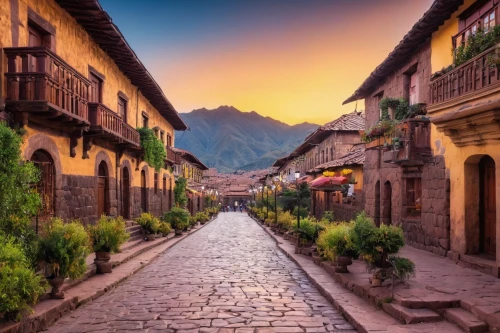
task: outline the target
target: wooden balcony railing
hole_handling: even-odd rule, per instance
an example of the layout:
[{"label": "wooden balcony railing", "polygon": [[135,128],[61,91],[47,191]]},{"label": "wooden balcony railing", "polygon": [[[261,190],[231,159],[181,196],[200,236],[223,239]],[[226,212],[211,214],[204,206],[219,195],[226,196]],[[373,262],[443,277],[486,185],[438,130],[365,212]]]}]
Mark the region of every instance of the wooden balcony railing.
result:
[{"label": "wooden balcony railing", "polygon": [[431,80],[431,98],[430,102],[431,106],[437,104],[452,101],[470,94],[484,91],[497,86],[500,82],[499,70],[496,65],[490,64],[491,60],[497,56],[498,45],[484,52],[449,72],[442,75]]},{"label": "wooden balcony railing", "polygon": [[68,115],[80,121],[88,122],[88,101],[90,81],[69,65],[52,51],[45,47],[18,47],[14,48],[3,48],[8,60],[8,71],[5,75],[7,80],[7,96],[6,103],[8,107],[14,103],[18,106],[12,109],[27,112],[43,112],[47,110],[43,105],[39,108],[33,107],[34,105],[47,103],[48,109]]},{"label": "wooden balcony railing", "polygon": [[116,113],[111,110],[104,105],[100,103],[89,103],[89,119],[91,126],[95,127],[94,126],[111,133],[118,137],[122,137],[122,130],[123,122],[120,116]]},{"label": "wooden balcony railing", "polygon": [[173,151],[171,147],[167,146],[166,145],[167,160],[174,164],[180,164],[181,162],[181,157]]},{"label": "wooden balcony railing", "polygon": [[122,125],[122,138],[127,141],[137,146],[140,146],[140,136],[139,132],[129,125],[123,122]]},{"label": "wooden balcony railing", "polygon": [[430,161],[432,158],[432,153],[430,145],[430,121],[427,119],[408,119],[399,124],[396,131],[397,138],[399,136],[399,145],[396,144],[394,138],[387,150],[383,153],[382,160],[387,163],[395,163],[397,164],[405,162],[409,163],[418,162],[418,163]]}]

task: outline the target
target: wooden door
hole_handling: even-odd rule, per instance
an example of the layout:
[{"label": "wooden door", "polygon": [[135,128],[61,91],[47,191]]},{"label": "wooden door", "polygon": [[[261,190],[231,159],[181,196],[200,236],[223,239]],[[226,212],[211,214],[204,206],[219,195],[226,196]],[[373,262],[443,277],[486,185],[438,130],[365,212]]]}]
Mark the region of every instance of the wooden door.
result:
[{"label": "wooden door", "polygon": [[146,181],[145,170],[141,171],[141,207],[143,212],[147,212],[147,192]]},{"label": "wooden door", "polygon": [[105,213],[105,197],[106,179],[103,177],[99,177],[98,180],[98,203],[97,201],[98,209],[98,217],[103,216],[101,215]]},{"label": "wooden door", "polygon": [[122,216],[126,219],[130,219],[130,198],[129,200],[130,194],[130,181],[128,168],[123,168],[122,183]]},{"label": "wooden door", "polygon": [[91,72],[89,76],[91,83],[91,91],[90,102],[101,103],[102,99],[102,83],[101,79]]},{"label": "wooden door", "polygon": [[55,187],[55,169],[53,160],[49,154],[42,150],[36,150],[31,159],[31,160],[40,172],[40,179],[36,186],[36,191],[40,195],[42,202],[42,206],[38,213],[39,219],[43,220],[48,219],[54,215]]},{"label": "wooden door", "polygon": [[488,155],[481,160],[480,167],[480,171],[482,176],[481,211],[481,243],[482,251],[488,254],[496,255],[496,204],[495,181],[495,162]]},{"label": "wooden door", "polygon": [[[39,30],[32,26],[28,26],[28,46],[31,47],[37,47],[42,46],[42,35]],[[36,63],[36,58],[30,55],[28,59],[28,63],[29,71],[32,72],[37,72]]]},{"label": "wooden door", "polygon": [[98,214],[98,218],[104,214],[108,215],[108,202],[107,198],[108,188],[108,175],[107,168],[105,162],[101,162],[99,166],[98,175],[98,183],[97,200]]}]

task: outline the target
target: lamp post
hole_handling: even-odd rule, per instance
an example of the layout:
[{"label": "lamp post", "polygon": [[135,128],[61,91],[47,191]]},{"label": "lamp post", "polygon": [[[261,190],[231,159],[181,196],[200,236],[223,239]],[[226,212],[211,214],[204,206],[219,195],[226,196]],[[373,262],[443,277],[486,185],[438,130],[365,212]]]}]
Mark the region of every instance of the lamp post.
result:
[{"label": "lamp post", "polygon": [[277,210],[277,185],[273,185],[274,193],[274,197],[275,201],[274,203],[275,219],[275,225],[277,226],[278,215]]},{"label": "lamp post", "polygon": [[[296,185],[297,193],[297,229],[300,229],[300,204],[299,187],[298,180],[300,177],[300,171],[296,171],[295,174]],[[298,240],[300,243],[300,232],[299,231]],[[298,246],[300,246],[300,244],[299,242]]]},{"label": "lamp post", "polygon": [[266,192],[266,219],[268,218],[269,202],[269,194],[267,184],[264,188]]}]

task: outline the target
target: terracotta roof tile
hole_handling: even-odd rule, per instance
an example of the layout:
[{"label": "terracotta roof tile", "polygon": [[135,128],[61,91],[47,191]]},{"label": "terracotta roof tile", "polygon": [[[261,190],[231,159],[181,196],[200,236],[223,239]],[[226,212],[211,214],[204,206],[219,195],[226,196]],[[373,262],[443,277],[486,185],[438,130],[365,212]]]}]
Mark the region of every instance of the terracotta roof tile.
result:
[{"label": "terracotta roof tile", "polygon": [[320,127],[320,130],[331,131],[357,131],[365,129],[365,114],[361,111],[355,111],[350,113],[342,115],[341,117]]},{"label": "terracotta roof tile", "polygon": [[320,171],[330,168],[343,166],[354,165],[363,165],[365,160],[365,149],[360,149],[358,150],[354,150],[339,158],[319,165],[314,168]]}]

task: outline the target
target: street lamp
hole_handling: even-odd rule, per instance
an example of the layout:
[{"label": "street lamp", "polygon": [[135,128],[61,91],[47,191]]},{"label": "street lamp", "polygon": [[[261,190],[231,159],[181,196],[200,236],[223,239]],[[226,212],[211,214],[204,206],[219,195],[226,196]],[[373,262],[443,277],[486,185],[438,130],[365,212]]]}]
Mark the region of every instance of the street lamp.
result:
[{"label": "street lamp", "polygon": [[278,213],[277,212],[277,186],[275,185],[273,185],[274,195],[275,202],[274,203],[275,219],[275,225],[277,226]]},{"label": "street lamp", "polygon": [[[299,191],[299,187],[298,180],[300,177],[300,171],[296,171],[295,174],[296,185],[297,191],[297,228],[299,231],[300,227],[300,204]],[[300,240],[300,231],[299,233],[299,242]],[[301,245],[299,244],[298,244],[299,246]]]},{"label": "street lamp", "polygon": [[264,188],[266,193],[266,219],[268,218],[269,202],[269,196],[267,184]]}]

